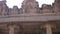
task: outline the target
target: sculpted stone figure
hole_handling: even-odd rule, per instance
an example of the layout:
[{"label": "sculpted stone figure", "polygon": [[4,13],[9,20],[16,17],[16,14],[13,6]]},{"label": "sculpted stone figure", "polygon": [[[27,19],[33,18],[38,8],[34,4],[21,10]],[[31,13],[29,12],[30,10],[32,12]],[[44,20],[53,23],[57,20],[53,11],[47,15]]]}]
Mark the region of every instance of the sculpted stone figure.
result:
[{"label": "sculpted stone figure", "polygon": [[37,9],[37,7],[40,7],[36,4],[39,4],[35,1],[37,0],[25,0],[22,5],[24,7],[22,7],[24,12],[26,13],[30,13],[31,14],[36,13]]}]

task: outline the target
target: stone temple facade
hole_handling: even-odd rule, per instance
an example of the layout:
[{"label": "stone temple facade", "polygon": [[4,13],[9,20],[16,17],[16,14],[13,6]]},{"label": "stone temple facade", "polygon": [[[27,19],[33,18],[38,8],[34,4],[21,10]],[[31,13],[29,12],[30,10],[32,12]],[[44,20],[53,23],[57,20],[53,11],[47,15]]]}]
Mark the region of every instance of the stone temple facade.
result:
[{"label": "stone temple facade", "polygon": [[13,8],[9,8],[6,4],[6,0],[2,0],[4,1],[0,1],[0,34],[60,34],[60,0],[55,0],[54,4],[53,2],[52,5],[43,4],[41,8],[39,6],[38,2],[35,0],[24,0],[22,4],[21,8],[16,7],[18,6],[13,6]]}]

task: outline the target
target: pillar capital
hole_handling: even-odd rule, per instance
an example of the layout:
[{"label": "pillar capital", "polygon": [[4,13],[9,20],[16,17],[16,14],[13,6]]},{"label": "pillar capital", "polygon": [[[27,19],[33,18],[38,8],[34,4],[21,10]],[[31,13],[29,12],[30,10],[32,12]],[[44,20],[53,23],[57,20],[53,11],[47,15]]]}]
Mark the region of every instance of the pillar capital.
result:
[{"label": "pillar capital", "polygon": [[51,27],[52,28],[56,28],[56,25],[54,24],[55,25],[51,24],[45,24],[40,27],[42,28]]}]

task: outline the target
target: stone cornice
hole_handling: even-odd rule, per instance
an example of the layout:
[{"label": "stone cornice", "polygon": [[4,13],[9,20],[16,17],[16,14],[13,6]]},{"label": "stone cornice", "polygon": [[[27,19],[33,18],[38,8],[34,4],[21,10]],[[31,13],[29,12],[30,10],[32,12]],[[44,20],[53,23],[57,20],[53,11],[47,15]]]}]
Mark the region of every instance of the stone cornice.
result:
[{"label": "stone cornice", "polygon": [[47,16],[48,15],[42,16],[44,15],[37,15],[33,14],[35,15],[26,15],[14,16],[10,16],[0,17],[0,22],[8,22],[21,21],[49,21],[56,20],[60,20],[60,15]]}]

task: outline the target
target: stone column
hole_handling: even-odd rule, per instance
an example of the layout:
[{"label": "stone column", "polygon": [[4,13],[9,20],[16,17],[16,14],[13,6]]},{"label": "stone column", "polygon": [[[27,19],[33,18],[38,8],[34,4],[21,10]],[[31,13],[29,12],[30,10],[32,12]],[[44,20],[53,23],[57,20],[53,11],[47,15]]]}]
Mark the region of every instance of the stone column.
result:
[{"label": "stone column", "polygon": [[9,29],[9,34],[14,34],[14,27],[10,26]]},{"label": "stone column", "polygon": [[52,30],[50,25],[46,25],[46,34],[52,34]]}]

